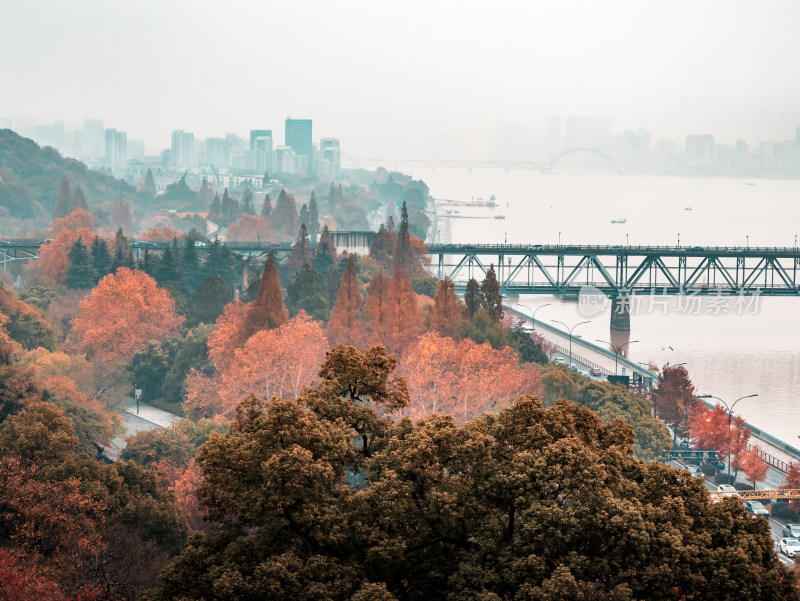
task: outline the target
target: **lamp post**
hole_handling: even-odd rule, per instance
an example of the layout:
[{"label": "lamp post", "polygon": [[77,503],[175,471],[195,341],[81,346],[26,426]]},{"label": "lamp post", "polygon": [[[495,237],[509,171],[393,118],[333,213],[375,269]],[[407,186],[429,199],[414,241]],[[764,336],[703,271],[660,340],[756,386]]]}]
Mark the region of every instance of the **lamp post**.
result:
[{"label": "lamp post", "polygon": [[572,356],[572,333],[574,329],[583,324],[590,323],[590,321],[586,321],[580,322],[576,324],[571,328],[563,322],[553,319],[554,323],[558,323],[564,326],[568,330],[569,334],[569,351],[570,369],[573,365]]},{"label": "lamp post", "polygon": [[721,402],[728,410],[728,427],[729,435],[728,458],[727,480],[729,485],[730,483],[731,448],[731,429],[732,411],[736,404],[741,400],[758,396],[758,394],[756,393],[741,397],[735,400],[732,405],[729,406],[725,401],[718,397],[710,394],[698,395],[698,398],[713,398]]},{"label": "lamp post", "polygon": [[537,307],[536,309],[532,309],[526,305],[518,304],[518,306],[528,309],[531,313],[532,317],[532,332],[536,331],[535,330],[535,313],[539,311],[539,310],[543,308],[551,305],[550,303],[546,303]]},{"label": "lamp post", "polygon": [[602,342],[600,343],[608,344],[615,353],[615,375],[617,375],[618,369],[618,358],[619,354],[624,347],[630,344],[635,343],[640,341],[636,340],[630,341],[618,346],[613,345],[611,342],[606,341],[597,339],[597,342]]}]

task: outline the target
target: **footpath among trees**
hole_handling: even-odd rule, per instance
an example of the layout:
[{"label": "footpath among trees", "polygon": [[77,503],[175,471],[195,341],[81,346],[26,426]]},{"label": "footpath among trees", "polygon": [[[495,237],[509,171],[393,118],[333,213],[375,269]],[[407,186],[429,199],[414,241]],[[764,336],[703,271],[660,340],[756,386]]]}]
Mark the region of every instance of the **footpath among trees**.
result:
[{"label": "footpath among trees", "polygon": [[[391,216],[376,235],[368,256],[339,254],[323,221],[332,205],[292,212],[291,194],[284,191],[262,219],[273,229],[291,223],[298,238],[286,262],[244,260],[196,232],[150,231],[146,237],[172,236],[164,252],[146,252],[136,261],[124,229],[106,232],[83,206],[54,218],[40,258],[28,268],[24,288],[0,287],[0,597],[54,600],[369,599],[800,599],[794,574],[777,560],[765,522],[751,519],[735,499],[712,504],[700,481],[656,461],[674,443],[648,398],[549,363],[540,343],[505,315],[493,267],[482,282],[472,281],[462,303],[450,281],[431,278],[425,268],[425,244],[417,237],[405,202],[396,227]],[[186,416],[170,428],[129,437],[120,462],[107,463],[99,450],[121,431],[118,408],[135,383],[154,404]],[[673,427],[688,415],[699,421],[691,390],[665,367],[656,409]],[[252,206],[254,201],[224,193],[218,204],[222,218],[240,222],[234,206]],[[332,186],[333,207],[347,204],[349,191]]]}]

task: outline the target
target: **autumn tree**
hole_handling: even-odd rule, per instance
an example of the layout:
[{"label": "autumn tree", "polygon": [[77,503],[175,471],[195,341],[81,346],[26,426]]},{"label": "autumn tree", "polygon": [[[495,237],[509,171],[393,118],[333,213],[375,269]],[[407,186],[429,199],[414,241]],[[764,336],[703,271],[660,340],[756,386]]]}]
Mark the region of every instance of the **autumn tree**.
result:
[{"label": "autumn tree", "polygon": [[420,331],[420,318],[416,295],[413,290],[407,271],[396,265],[393,272],[387,295],[389,312],[389,338],[383,341],[391,352],[400,354],[418,335]]},{"label": "autumn tree", "polygon": [[175,239],[180,239],[184,237],[184,233],[181,231],[171,227],[168,225],[164,225],[161,227],[154,227],[140,234],[138,239],[153,242],[171,242]]},{"label": "autumn tree", "polygon": [[[197,458],[205,477],[198,491],[200,503],[220,528],[208,536],[194,538],[191,545],[162,575],[162,587],[152,599],[228,599],[234,586],[239,599],[303,598],[315,590],[331,601],[486,599],[657,599],[800,599],[791,571],[778,562],[766,524],[750,518],[735,499],[712,504],[702,483],[680,470],[656,462],[644,463],[633,457],[634,433],[622,420],[604,421],[589,409],[563,400],[547,410],[538,399],[526,395],[507,407],[459,426],[451,416],[437,415],[417,421],[382,419],[375,407],[385,411],[403,403],[403,395],[381,404],[381,387],[388,365],[378,368],[351,347],[335,347],[321,372],[322,380],[296,400],[249,398],[240,406],[227,434],[211,438]],[[357,423],[370,423],[366,441],[353,433]]]},{"label": "autumn tree", "polygon": [[370,281],[367,292],[367,296],[363,313],[367,340],[370,345],[386,344],[391,336],[392,318],[389,295],[391,281],[384,271],[378,271]]},{"label": "autumn tree", "polygon": [[493,265],[491,264],[481,285],[481,291],[487,311],[492,319],[497,322],[502,321],[503,313],[502,297],[500,293],[500,288]]},{"label": "autumn tree", "polygon": [[519,366],[517,356],[509,347],[497,351],[488,344],[478,345],[467,339],[458,342],[431,332],[419,338],[402,357],[401,372],[406,375],[412,400],[408,410],[413,417],[418,418],[438,413],[448,413],[455,416],[459,422],[463,423],[497,407],[511,402],[525,394],[542,395],[542,385],[539,373],[529,365]]},{"label": "autumn tree", "polygon": [[655,414],[672,427],[676,437],[684,433],[694,413],[700,405],[700,401],[696,398],[694,386],[689,378],[688,372],[684,366],[670,366],[666,364],[660,374],[658,383],[652,394]]},{"label": "autumn tree", "polygon": [[229,241],[250,242],[263,241],[268,241],[274,238],[274,233],[268,220],[261,216],[245,214],[229,226],[226,232],[226,236]]},{"label": "autumn tree", "polygon": [[301,224],[297,239],[287,260],[287,266],[290,277],[294,278],[303,266],[308,263],[311,259],[310,243],[307,230],[305,224]]},{"label": "autumn tree", "polygon": [[112,263],[112,272],[116,272],[121,267],[129,269],[135,269],[136,265],[131,247],[121,228],[116,231],[114,246],[114,255]]},{"label": "autumn tree", "polygon": [[49,229],[46,232],[48,236],[52,238],[58,235],[61,231],[66,230],[78,231],[84,228],[90,230],[95,229],[95,223],[92,215],[85,210],[79,208],[60,218],[54,218]]},{"label": "autumn tree", "polygon": [[90,355],[111,363],[129,360],[137,349],[150,340],[157,340],[178,331],[184,318],[175,314],[175,303],[168,292],[159,288],[154,279],[142,272],[120,267],[116,273],[107,275],[80,305],[81,311],[72,323],[72,330],[79,342],[80,347]]},{"label": "autumn tree", "polygon": [[486,301],[480,286],[475,278],[471,278],[467,284],[464,297],[464,302],[466,306],[467,316],[470,319],[474,318],[475,314],[482,309],[486,308]]},{"label": "autumn tree", "polygon": [[339,290],[327,327],[327,335],[332,345],[341,344],[349,344],[357,347],[362,345],[364,341],[364,328],[361,313],[363,302],[363,298],[359,290],[354,259],[351,254],[348,259]]},{"label": "autumn tree", "polygon": [[276,328],[288,321],[288,314],[284,305],[283,296],[279,283],[273,255],[269,254],[261,278],[261,284],[255,301],[250,305],[247,315],[237,336],[237,346],[241,346],[254,334],[259,330]]},{"label": "autumn tree", "polygon": [[760,449],[753,445],[749,450],[745,451],[739,461],[745,475],[746,480],[752,483],[754,490],[757,483],[763,481],[766,477],[769,467],[762,457]]},{"label": "autumn tree", "polygon": [[465,307],[460,301],[455,291],[455,284],[448,278],[439,281],[434,301],[433,309],[430,313],[430,321],[429,328],[435,330],[440,333],[446,333],[451,331],[454,325],[458,323],[464,316]]}]

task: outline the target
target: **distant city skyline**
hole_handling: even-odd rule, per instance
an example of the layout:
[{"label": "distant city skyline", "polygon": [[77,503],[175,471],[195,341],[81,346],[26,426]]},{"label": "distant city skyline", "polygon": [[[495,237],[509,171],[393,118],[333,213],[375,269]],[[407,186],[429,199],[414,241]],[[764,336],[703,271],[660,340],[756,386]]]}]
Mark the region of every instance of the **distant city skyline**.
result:
[{"label": "distant city skyline", "polygon": [[65,3],[52,0],[33,0],[5,5],[0,46],[5,84],[0,89],[0,115],[25,126],[62,119],[67,129],[76,129],[86,117],[102,116],[107,126],[127,132],[130,139],[146,140],[148,148],[167,148],[174,129],[192,132],[201,139],[266,127],[276,132],[286,117],[314,119],[315,131],[336,133],[352,156],[477,156],[486,149],[546,135],[550,115],[609,118],[616,131],[647,129],[653,138],[681,141],[688,135],[712,134],[721,143],[787,140],[800,121],[800,47],[795,26],[800,22],[800,2],[776,0],[766,5],[739,0],[677,1],[660,4],[630,0],[543,2],[512,0],[493,6],[472,0],[409,1],[396,6],[357,0],[341,3],[324,2],[261,4],[232,0],[222,9],[206,0],[161,2],[146,0],[124,5],[87,0]]}]

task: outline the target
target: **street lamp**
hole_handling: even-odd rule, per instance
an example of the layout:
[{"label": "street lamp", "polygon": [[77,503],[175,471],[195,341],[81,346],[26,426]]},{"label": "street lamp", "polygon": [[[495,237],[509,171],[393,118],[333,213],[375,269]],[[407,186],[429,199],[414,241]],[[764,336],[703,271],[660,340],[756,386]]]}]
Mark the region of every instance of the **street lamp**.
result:
[{"label": "street lamp", "polygon": [[729,435],[728,458],[727,483],[730,484],[731,447],[731,429],[732,411],[736,404],[741,400],[758,396],[756,392],[755,394],[747,395],[739,398],[734,401],[732,405],[729,406],[724,400],[716,396],[707,394],[703,395],[698,395],[698,398],[713,398],[721,402],[728,410],[728,425]]},{"label": "street lamp", "polygon": [[580,322],[576,324],[571,328],[563,322],[553,319],[554,323],[558,323],[564,326],[568,330],[569,334],[569,350],[570,368],[574,367],[573,366],[572,355],[572,333],[574,329],[583,324],[590,323],[590,321],[586,321]]},{"label": "street lamp", "polygon": [[532,318],[532,332],[536,331],[535,330],[535,313],[543,308],[551,305],[550,303],[546,303],[537,307],[535,310],[525,305],[519,304],[517,306],[523,307],[527,309],[531,312]]},{"label": "street lamp", "polygon": [[627,345],[638,342],[640,341],[636,340],[630,341],[618,346],[613,345],[611,342],[606,341],[597,339],[597,342],[602,342],[600,343],[608,344],[615,353],[615,375],[617,374],[618,368],[618,358],[619,354],[623,348]]}]

